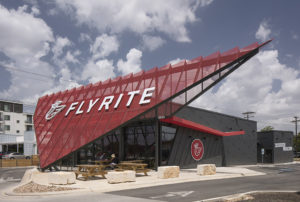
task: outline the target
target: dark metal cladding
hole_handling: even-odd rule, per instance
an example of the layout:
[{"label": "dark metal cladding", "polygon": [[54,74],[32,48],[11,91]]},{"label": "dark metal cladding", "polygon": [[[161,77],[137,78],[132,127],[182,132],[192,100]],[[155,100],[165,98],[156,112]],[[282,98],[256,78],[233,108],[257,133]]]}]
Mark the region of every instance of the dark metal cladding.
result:
[{"label": "dark metal cladding", "polygon": [[293,160],[293,152],[292,148],[293,144],[293,132],[287,131],[282,131],[272,130],[274,131],[258,132],[258,145],[257,152],[258,162],[261,163],[262,161],[261,149],[264,148],[263,162],[266,163],[281,163],[292,162]]}]

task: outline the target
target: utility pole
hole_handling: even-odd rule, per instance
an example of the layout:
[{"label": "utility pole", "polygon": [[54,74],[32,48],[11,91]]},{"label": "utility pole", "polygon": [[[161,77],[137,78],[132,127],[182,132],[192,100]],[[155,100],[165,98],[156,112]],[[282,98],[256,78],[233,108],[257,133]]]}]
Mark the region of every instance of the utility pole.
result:
[{"label": "utility pole", "polygon": [[297,126],[299,121],[300,123],[300,119],[297,119],[300,117],[295,116],[293,121],[290,122],[295,123],[295,130],[296,140],[295,149],[297,152],[298,135],[299,137],[297,130]]},{"label": "utility pole", "polygon": [[245,112],[241,113],[243,114],[245,119],[249,120],[249,118],[255,117],[251,114],[255,114],[255,112],[247,111],[249,112]]}]

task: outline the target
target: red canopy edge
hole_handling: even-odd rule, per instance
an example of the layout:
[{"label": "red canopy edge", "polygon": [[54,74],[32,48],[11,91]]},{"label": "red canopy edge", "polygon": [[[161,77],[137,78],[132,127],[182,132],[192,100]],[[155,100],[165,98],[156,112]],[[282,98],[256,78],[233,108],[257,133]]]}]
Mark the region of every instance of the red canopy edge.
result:
[{"label": "red canopy edge", "polygon": [[206,133],[207,133],[218,136],[229,136],[240,135],[244,135],[245,133],[245,131],[240,131],[224,132],[214,129],[208,127],[191,121],[187,120],[174,116],[173,117],[164,119],[160,119],[161,122],[169,123],[188,128]]}]

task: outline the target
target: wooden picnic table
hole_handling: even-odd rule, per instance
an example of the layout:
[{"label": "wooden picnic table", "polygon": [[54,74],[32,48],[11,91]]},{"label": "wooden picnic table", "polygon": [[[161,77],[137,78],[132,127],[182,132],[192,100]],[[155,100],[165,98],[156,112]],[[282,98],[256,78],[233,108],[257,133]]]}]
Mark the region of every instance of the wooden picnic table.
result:
[{"label": "wooden picnic table", "polygon": [[120,171],[123,170],[133,170],[137,173],[143,173],[147,176],[148,174],[146,173],[150,171],[150,169],[145,168],[149,165],[144,163],[138,163],[126,162],[122,162],[117,165],[118,168],[116,169]]},{"label": "wooden picnic table", "polygon": [[81,174],[85,179],[86,180],[91,176],[102,175],[103,179],[104,178],[106,177],[103,175],[107,174],[107,171],[105,171],[103,166],[101,165],[96,165],[80,164],[82,165],[77,165],[78,169],[77,171],[74,171],[77,179],[78,175]]},{"label": "wooden picnic table", "polygon": [[104,160],[98,160],[92,161],[97,165],[101,165],[103,168],[104,169],[108,168],[106,167],[111,167],[110,163],[112,162],[112,159],[106,159]]},{"label": "wooden picnic table", "polygon": [[121,161],[121,163],[143,163],[143,160],[127,160],[125,161]]},{"label": "wooden picnic table", "polygon": [[104,159],[102,160],[97,160],[93,161],[95,164],[100,165],[106,165],[111,163],[112,161],[112,159]]}]

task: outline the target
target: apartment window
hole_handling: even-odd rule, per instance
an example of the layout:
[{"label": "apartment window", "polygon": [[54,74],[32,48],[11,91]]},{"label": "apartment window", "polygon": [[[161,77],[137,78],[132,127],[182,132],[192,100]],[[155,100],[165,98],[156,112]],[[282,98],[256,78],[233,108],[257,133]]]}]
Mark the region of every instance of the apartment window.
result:
[{"label": "apartment window", "polygon": [[33,123],[32,119],[32,115],[27,115],[26,123],[28,123],[32,124]]},{"label": "apartment window", "polygon": [[0,111],[4,111],[4,103],[2,102],[0,102]]},{"label": "apartment window", "polygon": [[5,120],[9,121],[10,119],[10,115],[4,115],[4,120]]},{"label": "apartment window", "polygon": [[33,129],[32,125],[27,125],[26,127],[26,131],[32,131]]},{"label": "apartment window", "polygon": [[13,104],[9,103],[4,103],[4,111],[7,112],[13,112]]},{"label": "apartment window", "polygon": [[10,131],[10,125],[4,125],[4,130],[9,131]]},{"label": "apartment window", "polygon": [[0,122],[0,132],[3,132],[4,128],[2,124]]},{"label": "apartment window", "polygon": [[20,121],[18,120],[15,122],[20,123]]},{"label": "apartment window", "polygon": [[14,104],[14,112],[18,113],[22,113],[23,111],[23,105],[21,104]]},{"label": "apartment window", "polygon": [[19,133],[21,131],[17,130],[16,133]]}]

